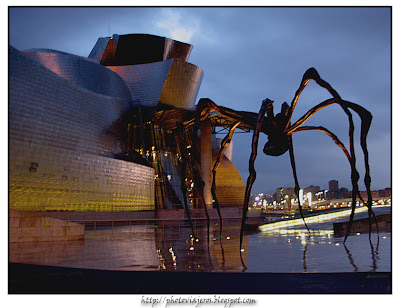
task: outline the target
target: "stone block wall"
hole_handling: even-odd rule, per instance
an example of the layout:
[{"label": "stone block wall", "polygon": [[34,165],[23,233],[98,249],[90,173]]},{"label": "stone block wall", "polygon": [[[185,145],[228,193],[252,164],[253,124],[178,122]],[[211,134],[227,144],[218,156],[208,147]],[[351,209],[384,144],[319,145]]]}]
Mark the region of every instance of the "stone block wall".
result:
[{"label": "stone block wall", "polygon": [[79,240],[83,240],[84,238],[85,229],[84,225],[52,218],[41,216],[33,213],[9,209],[9,243],[35,242],[54,241]]}]

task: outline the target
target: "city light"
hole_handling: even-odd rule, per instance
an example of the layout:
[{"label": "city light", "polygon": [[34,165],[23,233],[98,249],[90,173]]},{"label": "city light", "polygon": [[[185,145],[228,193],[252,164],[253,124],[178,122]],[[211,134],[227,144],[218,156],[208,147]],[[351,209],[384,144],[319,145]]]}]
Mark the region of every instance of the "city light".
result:
[{"label": "city light", "polygon": [[300,205],[303,205],[304,201],[303,196],[303,191],[301,188],[299,191],[299,199]]},{"label": "city light", "polygon": [[[277,229],[285,227],[297,226],[298,225],[304,224],[303,219],[299,218],[298,219],[294,219],[282,221],[274,222],[266,224],[259,226],[260,231],[268,231]],[[351,209],[347,209],[349,210],[345,210],[337,212],[323,214],[306,217],[304,219],[306,223],[311,223],[320,222],[327,219],[341,217],[350,215]],[[363,206],[355,209],[355,213],[361,212],[367,210],[367,206]]]},{"label": "city light", "polygon": [[312,198],[312,194],[313,193],[309,192],[307,193],[308,205],[311,209]]}]

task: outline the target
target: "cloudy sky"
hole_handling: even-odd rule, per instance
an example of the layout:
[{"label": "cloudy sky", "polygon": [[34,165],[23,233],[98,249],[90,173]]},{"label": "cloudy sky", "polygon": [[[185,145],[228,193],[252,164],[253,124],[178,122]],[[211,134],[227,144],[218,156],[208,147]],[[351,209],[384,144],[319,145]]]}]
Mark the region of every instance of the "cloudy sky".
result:
[{"label": "cloudy sky", "polygon": [[[268,98],[274,101],[275,112],[279,112],[282,102],[290,103],[305,71],[310,67],[315,67],[323,79],[330,83],[343,99],[359,104],[371,112],[374,118],[367,141],[369,149],[373,190],[391,186],[391,9],[383,7],[358,8],[342,7],[313,8],[271,7],[254,8],[236,7],[209,8],[205,7],[186,8],[138,7],[118,8],[20,8],[9,8],[9,44],[20,50],[35,48],[49,48],[87,57],[98,38],[114,34],[145,33],[168,37],[195,45],[188,61],[204,69],[204,77],[198,98],[211,98],[216,104],[239,110],[258,112],[263,99]],[[339,181],[339,186],[351,189],[350,168],[343,153],[328,136],[320,132],[299,132],[293,136],[298,178],[301,186],[317,185],[327,190],[329,180],[335,179]],[[268,157],[261,152],[267,137],[263,134],[260,138],[259,153],[256,162],[257,177],[252,193],[270,192],[279,187],[293,187],[294,183],[288,153],[278,157]],[[348,119],[338,106],[331,106],[314,115],[306,125],[322,125],[336,134],[348,146]],[[248,176],[248,163],[252,134],[235,134],[233,161],[245,182]],[[330,97],[327,91],[310,82],[297,104],[292,120],[296,120],[312,107]],[[361,175],[361,189],[365,189],[362,181],[364,173],[362,153],[358,144],[360,122],[355,114],[357,165]]]}]

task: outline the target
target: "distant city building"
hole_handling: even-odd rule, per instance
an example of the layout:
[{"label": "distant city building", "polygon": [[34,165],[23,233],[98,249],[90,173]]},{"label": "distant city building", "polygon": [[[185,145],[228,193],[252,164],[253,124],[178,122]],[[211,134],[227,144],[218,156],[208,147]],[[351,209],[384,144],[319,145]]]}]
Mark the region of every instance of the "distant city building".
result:
[{"label": "distant city building", "polygon": [[314,195],[318,192],[320,191],[320,186],[316,186],[312,185],[310,186],[309,186],[305,188],[304,189],[304,194],[308,194],[306,193],[311,192],[313,196]]},{"label": "distant city building", "polygon": [[[379,198],[380,196],[379,191],[371,191],[371,197],[374,198]],[[361,197],[365,200],[368,198],[368,194],[367,191],[361,191],[360,193]]]},{"label": "distant city building", "polygon": [[332,180],[330,181],[329,182],[329,192],[332,192],[339,191],[339,184],[337,180]]},{"label": "distant city building", "polygon": [[350,191],[346,188],[340,188],[339,193],[339,198],[351,198],[351,191]]},{"label": "distant city building", "polygon": [[391,188],[386,188],[378,191],[379,195],[379,197],[391,197]]},{"label": "distant city building", "polygon": [[278,201],[278,202],[285,199],[286,197],[287,195],[289,199],[293,198],[295,195],[295,189],[291,187],[280,187],[276,189],[276,201]]}]

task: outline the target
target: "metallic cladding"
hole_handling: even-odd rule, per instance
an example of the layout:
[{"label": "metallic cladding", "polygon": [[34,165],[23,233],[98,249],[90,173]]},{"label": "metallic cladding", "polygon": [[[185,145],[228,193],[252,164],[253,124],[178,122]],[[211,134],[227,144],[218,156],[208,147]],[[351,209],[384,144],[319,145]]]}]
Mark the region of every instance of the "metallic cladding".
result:
[{"label": "metallic cladding", "polygon": [[133,101],[138,102],[143,106],[152,107],[156,107],[159,103],[176,108],[185,109],[194,109],[197,96],[203,77],[203,72],[201,68],[189,63],[174,59],[146,64],[123,66],[108,66],[106,67],[120,75],[127,85],[131,93]]},{"label": "metallic cladding", "polygon": [[143,64],[163,61],[174,58],[187,62],[193,46],[189,44],[154,35],[144,34],[134,34],[120,35],[114,34],[112,38],[99,38],[95,46],[89,56],[89,58],[94,58],[100,60],[102,65],[109,66],[121,66]]},{"label": "metallic cladding", "polygon": [[89,55],[88,58],[95,59],[100,63],[103,57],[103,55],[110,40],[110,38],[106,37],[101,37],[100,39],[99,37],[95,45]]},{"label": "metallic cladding", "polygon": [[172,58],[181,60],[187,62],[189,58],[191,52],[193,48],[193,46],[189,44],[166,38],[165,40],[163,61],[164,60],[170,59]]},{"label": "metallic cladding", "polygon": [[182,109],[195,109],[195,103],[202,80],[204,75],[202,69],[192,64],[175,59],[174,59],[171,67],[160,98],[160,103]]},{"label": "metallic cladding", "polygon": [[144,64],[120,66],[107,66],[107,68],[118,74],[124,81],[128,87],[131,93],[131,99],[136,102],[139,102],[141,105],[149,107],[155,107],[157,106],[173,60],[172,59],[166,61]]},{"label": "metallic cladding", "polygon": [[102,66],[98,62],[91,59],[57,51],[49,50],[35,50],[33,51],[23,51],[22,53],[28,57],[36,61],[74,85],[81,87],[85,89],[99,94],[116,97],[120,97],[126,99],[130,99],[130,92],[122,79],[118,75]]},{"label": "metallic cladding", "polygon": [[9,54],[9,208],[36,211],[59,210],[76,211],[93,211],[154,210],[154,172],[153,168],[111,158],[105,156],[125,151],[125,144],[121,130],[116,123],[132,105],[130,99],[106,96],[88,91],[71,83],[67,83],[64,79],[10,46]]},{"label": "metallic cladding", "polygon": [[[216,194],[221,207],[243,206],[245,190],[245,187],[242,179],[239,173],[233,163],[224,155],[218,168],[216,174]],[[220,142],[215,140],[212,144],[212,153],[213,159],[212,164],[215,164],[220,147]]]}]

